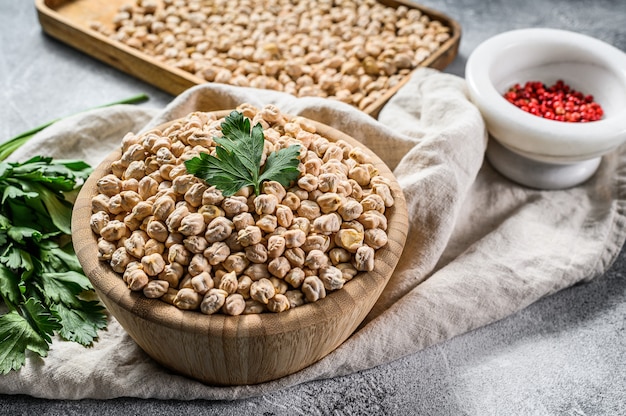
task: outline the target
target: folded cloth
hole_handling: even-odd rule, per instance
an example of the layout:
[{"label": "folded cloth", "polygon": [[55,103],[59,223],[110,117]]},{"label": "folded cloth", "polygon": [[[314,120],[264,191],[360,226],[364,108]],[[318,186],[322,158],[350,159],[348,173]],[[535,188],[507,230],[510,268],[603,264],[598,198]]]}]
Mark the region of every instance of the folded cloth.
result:
[{"label": "folded cloth", "polygon": [[210,84],[194,87],[181,95],[162,111],[122,106],[93,111],[62,121],[36,136],[12,156],[17,161],[39,153],[58,158],[80,158],[95,166],[110,151],[118,147],[124,132],[144,130],[192,111],[208,111],[232,108],[246,101],[259,107],[272,102],[284,112],[318,120],[350,134],[378,154],[393,169],[407,200],[410,222],[409,238],[397,267],[384,293],[359,329],[339,348],[315,364],[295,374],[259,386],[213,387],[172,373],[154,363],[130,338],[112,316],[107,331],[99,332],[99,341],[89,350],[77,344],[55,340],[46,359],[30,357],[22,370],[0,377],[0,393],[64,399],[131,397],[170,399],[233,399],[263,394],[311,380],[339,376],[381,365],[510,315],[537,300],[566,287],[601,275],[617,256],[626,234],[624,223],[626,152],[625,146],[604,157],[598,172],[587,183],[568,190],[546,191],[528,189],[508,181],[483,162],[487,136],[481,116],[467,98],[464,79],[428,69],[420,69],[381,110],[378,121],[341,102],[312,98],[296,98],[282,93]]}]

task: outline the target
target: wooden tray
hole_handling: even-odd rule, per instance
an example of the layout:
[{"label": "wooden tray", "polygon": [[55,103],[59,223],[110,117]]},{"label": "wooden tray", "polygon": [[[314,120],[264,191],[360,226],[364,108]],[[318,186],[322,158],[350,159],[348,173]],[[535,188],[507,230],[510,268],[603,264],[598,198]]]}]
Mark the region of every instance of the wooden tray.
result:
[{"label": "wooden tray", "polygon": [[[188,72],[162,63],[148,55],[117,41],[111,39],[89,27],[90,22],[97,21],[108,27],[112,27],[112,21],[120,6],[130,1],[128,0],[35,0],[39,21],[45,33],[91,56],[157,87],[171,94],[176,95],[191,87],[207,81]],[[451,63],[457,54],[461,35],[461,27],[456,21],[441,13],[406,0],[379,0],[383,4],[390,7],[404,6],[418,9],[431,19],[439,21],[450,29],[450,38],[426,59],[418,66],[442,69]],[[409,78],[407,76],[378,100],[363,110],[375,118],[382,107]]]}]

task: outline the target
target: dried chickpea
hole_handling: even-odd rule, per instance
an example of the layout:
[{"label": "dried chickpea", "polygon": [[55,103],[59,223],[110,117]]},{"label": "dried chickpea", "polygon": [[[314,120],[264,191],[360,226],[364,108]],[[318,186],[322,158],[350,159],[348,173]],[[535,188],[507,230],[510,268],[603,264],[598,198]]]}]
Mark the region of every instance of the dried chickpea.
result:
[{"label": "dried chickpea", "polygon": [[269,300],[267,304],[267,309],[272,312],[277,313],[282,312],[290,308],[291,305],[289,299],[283,294],[279,293]]},{"label": "dried chickpea", "polygon": [[98,211],[91,215],[90,220],[90,227],[94,233],[100,235],[102,228],[108,224],[109,220],[109,215],[104,211]]},{"label": "dried chickpea", "polygon": [[192,206],[197,207],[203,205],[203,197],[204,193],[207,189],[207,186],[202,183],[195,183],[190,187],[184,195],[184,200]]},{"label": "dried chickpea", "polygon": [[227,216],[231,218],[243,212],[248,212],[247,198],[242,196],[234,196],[226,198],[222,201],[221,207],[225,212]]},{"label": "dried chickpea", "polygon": [[289,230],[284,233],[282,237],[284,238],[285,242],[285,248],[294,248],[302,246],[306,240],[306,233],[300,229],[292,229],[294,230]]},{"label": "dried chickpea", "polygon": [[222,209],[215,205],[203,205],[199,207],[197,212],[202,215],[205,223],[208,224],[214,219],[218,217],[222,217],[226,215]]},{"label": "dried chickpea", "polygon": [[167,281],[159,280],[150,280],[142,290],[144,295],[148,298],[159,298],[166,294],[169,288],[169,284]]},{"label": "dried chickpea", "polygon": [[282,200],[281,203],[289,208],[293,211],[297,211],[300,205],[301,200],[300,199],[295,193],[291,192],[287,192],[285,196]]},{"label": "dried chickpea", "polygon": [[305,240],[305,243],[300,247],[307,253],[313,250],[316,250],[324,252],[328,251],[330,247],[330,237],[326,235],[320,234],[309,234]]},{"label": "dried chickpea", "polygon": [[314,302],[318,300],[326,297],[326,291],[322,282],[317,276],[309,276],[304,279],[301,288],[303,293],[305,297],[308,302]]},{"label": "dried chickpea", "polygon": [[137,192],[129,190],[125,190],[120,192],[121,204],[122,209],[127,212],[131,211],[138,203],[142,201],[141,196]]},{"label": "dried chickpea", "polygon": [[335,244],[340,247],[351,253],[355,253],[363,244],[364,237],[364,233],[358,231],[353,229],[340,229],[335,235]]},{"label": "dried chickpea", "polygon": [[247,258],[245,253],[240,252],[236,252],[236,253],[229,255],[226,259],[222,264],[225,270],[229,272],[234,271],[238,274],[242,273],[246,268],[250,262]]},{"label": "dried chickpea", "polygon": [[284,256],[289,262],[293,267],[299,267],[303,266],[306,257],[306,253],[299,247],[295,247],[297,248],[292,248],[285,250]]},{"label": "dried chickpea", "polygon": [[277,205],[275,214],[277,221],[278,225],[286,228],[291,226],[293,221],[293,213],[292,209],[285,205],[281,205]]},{"label": "dried chickpea", "polygon": [[284,187],[279,182],[273,181],[267,181],[262,183],[262,191],[264,194],[273,195],[275,196],[279,204],[281,204],[286,195],[286,191]]},{"label": "dried chickpea", "polygon": [[141,258],[141,262],[144,271],[147,275],[152,276],[156,276],[164,270],[165,266],[165,261],[161,255],[157,253],[147,255]]},{"label": "dried chickpea", "polygon": [[278,199],[275,195],[271,194],[262,194],[254,198],[254,203],[255,211],[258,215],[269,214],[274,214],[275,211],[278,204]]},{"label": "dried chickpea", "polygon": [[168,250],[167,255],[167,259],[169,263],[177,263],[185,266],[188,265],[191,259],[191,253],[185,248],[183,244],[173,244]]},{"label": "dried chickpea", "polygon": [[197,235],[192,235],[183,239],[182,242],[185,248],[190,252],[194,254],[202,253],[208,248],[209,244],[203,236]]},{"label": "dried chickpea", "polygon": [[211,243],[222,241],[229,237],[234,230],[234,225],[231,220],[225,217],[217,217],[211,221],[208,225],[206,229],[205,237],[208,242]]},{"label": "dried chickpea", "polygon": [[276,292],[274,287],[270,280],[263,277],[261,280],[255,281],[251,284],[250,290],[250,294],[251,298],[259,302],[267,305],[270,299],[275,296]]},{"label": "dried chickpea", "polygon": [[286,246],[286,241],[284,236],[278,235],[271,235],[267,240],[267,247],[268,257],[274,259],[280,256],[284,253]]},{"label": "dried chickpea", "polygon": [[131,291],[138,291],[142,290],[148,284],[149,280],[148,276],[143,270],[139,269],[135,269],[128,273],[126,278],[126,282],[128,286]]},{"label": "dried chickpea", "polygon": [[237,234],[237,241],[242,247],[246,247],[254,245],[260,243],[262,239],[262,231],[258,226],[254,225],[249,225],[244,228],[239,230]]},{"label": "dried chickpea", "polygon": [[364,232],[364,240],[365,244],[366,244],[374,249],[379,249],[387,244],[388,240],[387,233],[381,229],[377,228],[369,229]]},{"label": "dried chickpea", "polygon": [[315,249],[308,252],[304,262],[305,266],[311,269],[320,269],[328,266],[329,260],[324,251]]},{"label": "dried chickpea", "polygon": [[193,276],[197,275],[203,272],[210,272],[212,268],[207,258],[203,254],[199,253],[193,255],[190,261],[187,269],[189,274]]},{"label": "dried chickpea", "polygon": [[317,204],[320,206],[321,213],[327,214],[338,210],[342,206],[343,198],[336,193],[325,193],[316,199]]},{"label": "dried chickpea", "polygon": [[204,191],[202,195],[202,205],[220,205],[224,198],[220,190],[216,189],[213,185]]},{"label": "dried chickpea", "polygon": [[211,246],[204,250],[203,254],[208,260],[210,265],[214,266],[221,263],[225,261],[231,253],[231,251],[227,244],[223,242],[214,242]]},{"label": "dried chickpea", "polygon": [[95,196],[94,196],[91,201],[91,209],[93,213],[102,212],[108,213],[109,211],[109,204],[110,198],[103,194],[99,194]]},{"label": "dried chickpea", "polygon": [[340,269],[332,266],[324,267],[319,271],[319,277],[327,291],[331,291],[338,290],[342,288],[344,284],[343,274]]},{"label": "dried chickpea", "polygon": [[299,288],[303,282],[306,276],[302,269],[298,267],[293,267],[295,268],[290,269],[288,273],[284,276],[284,280],[294,288]]},{"label": "dried chickpea", "polygon": [[363,207],[363,211],[377,211],[384,215],[385,209],[385,203],[383,199],[380,195],[376,194],[369,194],[360,202]]},{"label": "dried chickpea", "polygon": [[298,229],[304,231],[305,235],[309,233],[311,229],[311,225],[310,221],[306,218],[302,217],[297,217],[293,219],[290,229],[294,230]]},{"label": "dried chickpea", "polygon": [[236,230],[238,231],[243,229],[247,227],[248,226],[253,226],[255,225],[255,221],[253,217],[250,213],[246,212],[237,215],[232,218],[232,221]]},{"label": "dried chickpea", "polygon": [[202,296],[193,289],[191,288],[183,288],[179,289],[177,294],[173,301],[174,305],[180,309],[185,310],[193,310],[198,309],[202,300]]},{"label": "dried chickpea", "polygon": [[267,264],[253,263],[248,266],[243,272],[244,274],[248,276],[254,281],[261,280],[259,279],[265,278],[269,279],[271,276],[268,270]]},{"label": "dried chickpea", "polygon": [[297,290],[290,290],[285,293],[285,296],[289,302],[290,308],[293,308],[304,305],[304,295],[301,291]]},{"label": "dried chickpea", "polygon": [[112,174],[108,174],[99,179],[96,184],[97,189],[100,194],[103,194],[109,197],[120,193],[122,181],[119,178]]},{"label": "dried chickpea", "polygon": [[276,216],[269,214],[263,214],[256,222],[256,226],[266,233],[270,233],[274,232],[278,224]]},{"label": "dried chickpea", "polygon": [[394,204],[394,199],[391,193],[391,191],[388,185],[383,183],[373,185],[372,189],[375,194],[381,197],[384,203],[385,207],[392,207]]},{"label": "dried chickpea", "polygon": [[163,280],[168,282],[171,287],[178,287],[180,281],[183,276],[184,272],[183,266],[178,263],[170,263],[165,266],[163,271],[158,275],[158,279]]},{"label": "dried chickpea", "polygon": [[298,215],[312,221],[321,215],[321,210],[318,204],[314,201],[306,200],[302,200],[298,209],[297,210]]},{"label": "dried chickpea", "polygon": [[344,249],[339,247],[331,249],[328,254],[329,260],[330,258],[332,265],[336,265],[340,263],[345,263],[350,261],[351,257],[351,253]]},{"label": "dried chickpea", "polygon": [[340,263],[335,266],[336,267],[342,272],[342,276],[344,280],[344,281],[348,281],[355,277],[358,273],[358,270],[350,263]]},{"label": "dried chickpea", "polygon": [[111,268],[118,273],[123,273],[126,267],[133,259],[132,257],[123,246],[118,248],[112,253],[110,261]]},{"label": "dried chickpea", "polygon": [[164,222],[154,219],[150,219],[147,224],[146,230],[145,230],[149,237],[161,242],[165,242],[169,234],[166,226]]},{"label": "dried chickpea", "polygon": [[238,278],[237,289],[237,293],[241,294],[245,300],[250,298],[250,287],[253,281],[250,277],[250,276],[244,274]]},{"label": "dried chickpea", "polygon": [[264,312],[266,309],[266,305],[253,299],[247,299],[246,298],[244,311],[241,313],[246,314],[258,314]]},{"label": "dried chickpea", "polygon": [[271,260],[268,265],[268,271],[274,276],[280,278],[284,278],[289,271],[291,270],[291,266],[288,260],[284,257],[276,257]]},{"label": "dried chickpea", "polygon": [[268,258],[268,254],[267,247],[264,245],[260,243],[245,247],[245,255],[248,260],[253,263],[265,263]]},{"label": "dried chickpea", "polygon": [[186,236],[196,236],[205,232],[206,226],[204,219],[204,216],[200,213],[190,213],[183,217],[180,224],[178,228],[178,232]]},{"label": "dried chickpea", "polygon": [[227,296],[225,300],[223,307],[222,305],[222,310],[225,314],[233,316],[240,315],[243,313],[246,307],[246,303],[242,295],[237,293],[235,293]]},{"label": "dried chickpea", "polygon": [[234,272],[229,272],[223,275],[219,283],[219,289],[223,290],[230,294],[232,294],[236,292],[238,288],[238,279],[237,274],[233,271]]},{"label": "dried chickpea", "polygon": [[366,229],[379,228],[383,230],[387,230],[387,218],[383,214],[378,211],[374,210],[366,211],[358,218],[358,222],[360,222]]},{"label": "dried chickpea", "polygon": [[205,314],[213,314],[217,312],[221,309],[225,302],[228,293],[220,289],[213,288],[208,291],[201,300],[200,307],[201,312]]},{"label": "dried chickpea", "polygon": [[108,241],[100,237],[97,244],[98,248],[98,256],[99,260],[110,260],[113,254],[117,248],[117,246],[114,242]]},{"label": "dried chickpea", "polygon": [[355,268],[359,271],[372,271],[374,268],[374,249],[365,245],[358,248],[355,255],[354,260],[354,264]]},{"label": "dried chickpea", "polygon": [[297,182],[299,187],[304,190],[308,192],[310,192],[317,189],[319,181],[318,177],[311,174],[305,174],[305,175],[299,178]]},{"label": "dried chickpea", "polygon": [[332,213],[328,214],[322,215],[313,221],[313,232],[328,235],[335,233],[340,230],[342,220],[340,216],[336,213]]}]

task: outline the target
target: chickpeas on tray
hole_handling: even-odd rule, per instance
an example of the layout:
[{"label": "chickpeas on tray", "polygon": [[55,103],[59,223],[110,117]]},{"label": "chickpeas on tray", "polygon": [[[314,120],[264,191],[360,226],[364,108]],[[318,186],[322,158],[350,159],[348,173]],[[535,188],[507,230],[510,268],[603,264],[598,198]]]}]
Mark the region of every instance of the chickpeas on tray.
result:
[{"label": "chickpeas on tray", "polygon": [[[387,284],[403,250],[408,230],[408,213],[402,190],[388,167],[374,153],[349,136],[326,125],[311,120],[280,115],[275,107],[255,110],[241,105],[238,112],[196,113],[139,136],[128,134],[122,146],[94,169],[75,202],[72,220],[72,239],[78,259],[102,302],[138,345],[157,362],[184,375],[212,384],[236,385],[260,383],[286,376],[317,362],[344,342],[365,319]],[[272,180],[255,180],[242,191],[231,188],[218,192],[199,179],[205,162],[218,163],[198,151],[212,146],[211,137],[229,149],[230,144],[207,126],[224,128],[224,120],[239,112],[250,115],[263,131],[267,139],[261,151],[265,161],[260,177],[272,172]],[[181,137],[192,146],[176,144],[166,133],[188,131]],[[305,175],[319,171],[318,183]],[[195,172],[192,179],[183,169],[189,167]],[[210,180],[220,184],[221,173]],[[269,122],[263,116],[278,116]],[[176,158],[184,164],[169,163]]]},{"label": "chickpeas on tray", "polygon": [[375,117],[386,101],[406,82],[414,68],[422,66],[443,69],[456,57],[460,38],[460,27],[453,19],[407,0],[280,1],[118,0],[36,0],[41,25],[47,33],[107,63],[176,95],[191,86],[207,82],[213,82],[283,91],[298,96],[319,96],[346,102]]}]

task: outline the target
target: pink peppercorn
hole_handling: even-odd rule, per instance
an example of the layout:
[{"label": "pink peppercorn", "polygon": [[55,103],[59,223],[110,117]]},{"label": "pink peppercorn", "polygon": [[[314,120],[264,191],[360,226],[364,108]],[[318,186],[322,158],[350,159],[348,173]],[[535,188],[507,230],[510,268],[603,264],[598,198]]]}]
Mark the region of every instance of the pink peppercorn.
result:
[{"label": "pink peppercorn", "polygon": [[569,122],[588,122],[600,120],[604,113],[600,105],[595,102],[592,95],[584,95],[580,92],[573,89],[559,79],[555,84],[549,87],[538,81],[529,81],[522,87],[519,83],[512,86],[504,95],[505,99],[519,108],[531,114],[551,120]]}]

